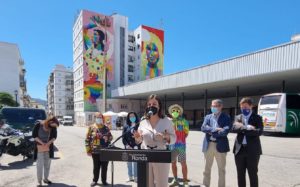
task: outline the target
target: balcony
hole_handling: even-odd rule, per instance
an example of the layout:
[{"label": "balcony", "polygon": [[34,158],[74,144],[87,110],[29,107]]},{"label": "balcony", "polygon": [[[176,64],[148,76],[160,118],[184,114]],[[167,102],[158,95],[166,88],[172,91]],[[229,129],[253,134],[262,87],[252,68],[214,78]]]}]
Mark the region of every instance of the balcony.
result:
[{"label": "balcony", "polygon": [[25,80],[21,80],[20,82],[20,86],[22,89],[26,89],[26,81]]},{"label": "balcony", "polygon": [[128,42],[133,43],[135,42],[135,37],[131,35],[129,35],[128,38]]},{"label": "balcony", "polygon": [[135,57],[130,55],[128,55],[128,62],[134,62],[135,61]]},{"label": "balcony", "polygon": [[20,59],[19,61],[19,65],[22,66],[25,64],[23,59]]}]

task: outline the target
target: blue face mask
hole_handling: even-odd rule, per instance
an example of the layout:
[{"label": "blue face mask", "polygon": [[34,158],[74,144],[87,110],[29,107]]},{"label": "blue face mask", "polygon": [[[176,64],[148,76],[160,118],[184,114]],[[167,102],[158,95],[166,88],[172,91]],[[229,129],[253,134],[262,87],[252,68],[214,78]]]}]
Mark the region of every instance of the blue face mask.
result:
[{"label": "blue face mask", "polygon": [[251,109],[241,109],[241,111],[244,116],[248,116],[251,112]]},{"label": "blue face mask", "polygon": [[214,107],[211,107],[211,111],[213,114],[217,114],[219,112],[218,108]]},{"label": "blue face mask", "polygon": [[135,123],[136,121],[136,117],[130,117],[130,121],[131,123]]}]

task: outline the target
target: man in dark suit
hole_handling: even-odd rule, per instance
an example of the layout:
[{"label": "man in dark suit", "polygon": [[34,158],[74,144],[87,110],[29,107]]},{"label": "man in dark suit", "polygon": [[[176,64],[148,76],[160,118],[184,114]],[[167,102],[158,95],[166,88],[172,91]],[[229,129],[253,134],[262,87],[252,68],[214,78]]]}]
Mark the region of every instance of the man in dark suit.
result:
[{"label": "man in dark suit", "polygon": [[238,178],[238,187],[246,187],[246,169],[249,175],[250,183],[250,187],[258,187],[258,165],[260,157],[262,150],[259,136],[263,133],[263,124],[261,116],[257,115],[258,114],[253,113],[252,109],[253,105],[253,100],[250,98],[243,98],[240,102],[240,106],[242,114],[236,116],[235,121],[233,125],[232,131],[237,133],[237,135],[234,146],[233,151],[235,155],[235,161],[237,170]]},{"label": "man in dark suit", "polygon": [[203,173],[204,177],[203,179],[203,183],[206,187],[210,187],[211,170],[214,159],[215,158],[217,162],[219,174],[218,187],[225,187],[225,178],[226,156],[230,149],[228,140],[227,136],[232,126],[230,118],[228,115],[222,112],[223,103],[220,99],[212,100],[211,109],[212,114],[206,115],[201,130],[206,134],[204,138],[202,151],[204,152],[205,160],[205,169]]}]

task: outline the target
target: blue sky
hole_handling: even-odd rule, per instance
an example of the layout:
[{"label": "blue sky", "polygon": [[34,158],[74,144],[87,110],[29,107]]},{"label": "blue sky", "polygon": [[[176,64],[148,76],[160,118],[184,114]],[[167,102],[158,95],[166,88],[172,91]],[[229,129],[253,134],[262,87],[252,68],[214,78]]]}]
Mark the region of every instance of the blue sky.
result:
[{"label": "blue sky", "polygon": [[25,0],[0,0],[0,41],[10,42],[18,44],[26,64],[27,73],[26,77],[27,81],[28,91],[31,96],[46,99],[46,86],[49,75],[56,63],[72,67],[72,26],[77,10],[86,9],[109,15],[115,12],[128,16],[131,30],[142,24],[159,28],[162,18],[165,32],[165,56],[164,75],[203,65],[227,58],[283,43],[288,42],[293,34],[300,33],[300,1],[294,0],[267,0],[263,1],[259,0],[244,1],[236,0],[227,1],[215,0],[205,1],[193,0],[97,0]]}]

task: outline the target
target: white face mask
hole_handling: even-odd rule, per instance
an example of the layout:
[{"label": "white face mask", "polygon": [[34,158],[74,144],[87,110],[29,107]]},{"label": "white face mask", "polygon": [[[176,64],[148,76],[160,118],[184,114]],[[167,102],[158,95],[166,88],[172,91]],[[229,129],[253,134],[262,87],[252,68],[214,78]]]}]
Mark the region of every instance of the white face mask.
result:
[{"label": "white face mask", "polygon": [[95,122],[97,123],[95,124],[103,124],[103,119],[100,118],[96,118]]}]

